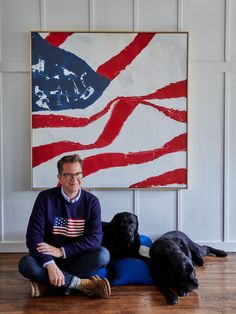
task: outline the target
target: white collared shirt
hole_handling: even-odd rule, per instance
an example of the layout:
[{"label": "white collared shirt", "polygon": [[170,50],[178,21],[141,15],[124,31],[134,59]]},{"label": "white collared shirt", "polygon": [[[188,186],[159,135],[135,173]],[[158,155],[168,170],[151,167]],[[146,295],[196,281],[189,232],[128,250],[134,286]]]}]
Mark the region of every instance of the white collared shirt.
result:
[{"label": "white collared shirt", "polygon": [[73,199],[72,200],[67,196],[62,187],[61,188],[61,192],[63,196],[69,203],[73,203],[79,200],[81,193],[81,188],[79,191],[78,195]]}]

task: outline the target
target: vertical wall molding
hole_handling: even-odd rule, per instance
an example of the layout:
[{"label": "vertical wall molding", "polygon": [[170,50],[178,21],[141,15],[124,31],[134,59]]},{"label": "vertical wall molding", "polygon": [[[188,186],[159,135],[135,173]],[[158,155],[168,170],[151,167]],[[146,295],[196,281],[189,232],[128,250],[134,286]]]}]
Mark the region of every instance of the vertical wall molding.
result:
[{"label": "vertical wall molding", "polygon": [[182,195],[181,190],[177,190],[176,193],[176,229],[181,231],[183,229],[182,220]]},{"label": "vertical wall molding", "polygon": [[[227,69],[224,74],[224,123],[223,127],[224,135],[223,142],[224,150],[223,148],[224,153],[223,158],[223,241],[229,241],[229,157],[230,153],[229,151],[230,147],[229,140],[229,134],[230,130],[229,121],[230,121],[229,116],[229,74]],[[225,0],[225,40],[224,61],[225,63],[230,62],[231,57],[230,56],[230,14],[231,0]]]},{"label": "vertical wall molding", "polygon": [[47,0],[40,0],[40,11],[39,9],[40,15],[40,30],[46,30],[46,5],[45,1]]},{"label": "vertical wall molding", "polygon": [[2,107],[3,109],[2,88],[2,73],[0,73],[0,240],[2,244],[4,241],[4,220],[3,201],[3,131],[2,127],[3,123],[2,124],[3,116],[2,118],[3,113],[1,112],[3,112]]},{"label": "vertical wall molding", "polygon": [[138,31],[138,7],[137,0],[133,0],[133,31],[136,32]]},{"label": "vertical wall molding", "polygon": [[88,3],[88,10],[89,14],[88,18],[89,24],[88,22],[89,26],[88,24],[89,31],[94,31],[94,0],[89,0]]},{"label": "vertical wall molding", "polygon": [[225,49],[224,54],[225,62],[229,62],[231,61],[230,50],[230,24],[231,20],[230,18],[231,4],[231,0],[225,0]]},{"label": "vertical wall molding", "polygon": [[183,4],[182,0],[177,0],[177,31],[179,31],[179,32],[183,30]]},{"label": "vertical wall molding", "polygon": [[0,2],[0,64],[2,60],[2,42],[3,44],[2,35],[2,28],[1,30],[2,24],[2,17],[3,11],[2,6],[2,2]]},{"label": "vertical wall molding", "polygon": [[[2,172],[3,166],[2,154],[3,143],[2,124],[2,74],[0,71],[0,242],[3,242],[3,237],[4,233],[3,232],[3,228],[4,224],[3,223],[3,180],[2,176],[3,176]],[[0,22],[0,65],[2,62],[2,23]],[[0,2],[0,20],[1,22],[2,20],[2,16],[3,12],[2,7],[2,2]]]},{"label": "vertical wall molding", "polygon": [[229,74],[225,72],[224,77],[224,140],[223,138],[224,144],[223,142],[224,147],[223,166],[223,241],[229,241],[229,154],[229,120]]},{"label": "vertical wall molding", "polygon": [[[181,190],[177,190],[176,193],[176,229],[178,230],[182,230],[182,195]],[[182,28],[183,22],[183,4],[182,0],[177,0],[177,31],[182,31],[183,27]]]},{"label": "vertical wall molding", "polygon": [[139,197],[140,195],[138,190],[133,190],[133,213],[139,217]]}]

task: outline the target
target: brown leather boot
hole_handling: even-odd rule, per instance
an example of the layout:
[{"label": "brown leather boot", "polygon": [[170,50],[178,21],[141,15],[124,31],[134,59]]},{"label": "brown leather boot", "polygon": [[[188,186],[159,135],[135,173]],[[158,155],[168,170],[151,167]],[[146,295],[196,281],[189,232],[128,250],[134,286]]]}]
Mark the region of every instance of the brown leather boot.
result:
[{"label": "brown leather boot", "polygon": [[79,286],[77,288],[83,292],[90,296],[94,295],[103,298],[108,298],[111,294],[111,290],[109,282],[106,278],[102,279],[98,276],[92,276],[91,278],[87,279],[81,279],[80,282]]},{"label": "brown leather boot", "polygon": [[39,297],[41,296],[46,289],[46,288],[47,287],[42,284],[40,284],[34,281],[30,280],[30,295],[32,298]]},{"label": "brown leather boot", "polygon": [[100,276],[96,275],[94,275],[89,278],[92,280],[97,281],[101,279]]}]

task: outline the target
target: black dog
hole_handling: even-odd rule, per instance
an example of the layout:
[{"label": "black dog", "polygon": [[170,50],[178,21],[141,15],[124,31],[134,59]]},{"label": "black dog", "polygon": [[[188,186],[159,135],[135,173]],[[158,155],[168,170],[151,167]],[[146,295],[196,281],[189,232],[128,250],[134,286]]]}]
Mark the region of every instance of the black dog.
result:
[{"label": "black dog", "polygon": [[226,252],[221,250],[215,249],[211,247],[203,245],[202,246],[195,243],[185,234],[179,231],[173,231],[164,234],[152,244],[150,251],[150,256],[151,272],[155,282],[165,296],[168,304],[172,305],[178,303],[178,296],[185,296],[191,291],[198,288],[198,281],[195,274],[194,265],[199,266],[204,266],[204,256],[213,254],[219,257],[223,257],[228,256]]},{"label": "black dog", "polygon": [[140,245],[140,240],[138,230],[138,219],[136,215],[129,212],[122,212],[116,214],[110,222],[102,222],[103,230],[103,235],[102,246],[106,247],[110,251],[111,260],[122,258],[139,258],[141,257],[139,253]]}]

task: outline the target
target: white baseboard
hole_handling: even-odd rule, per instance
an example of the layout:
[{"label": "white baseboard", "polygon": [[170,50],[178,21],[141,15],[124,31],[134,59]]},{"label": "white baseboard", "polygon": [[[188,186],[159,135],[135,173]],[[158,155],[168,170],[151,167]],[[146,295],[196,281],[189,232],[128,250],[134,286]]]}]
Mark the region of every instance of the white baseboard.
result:
[{"label": "white baseboard", "polygon": [[[28,250],[25,244],[26,243],[13,243],[7,242],[9,243],[0,243],[0,253],[23,253],[28,252]],[[198,243],[210,246],[211,246],[218,249],[224,250],[227,252],[236,252],[236,242],[201,242],[203,243]]]},{"label": "white baseboard", "polygon": [[227,242],[202,242],[198,244],[210,246],[214,248],[223,250],[227,252],[236,252],[236,242],[235,241],[231,241]]},{"label": "white baseboard", "polygon": [[12,243],[7,242],[9,243],[0,243],[0,253],[21,253],[28,252],[28,250],[25,243]]}]

